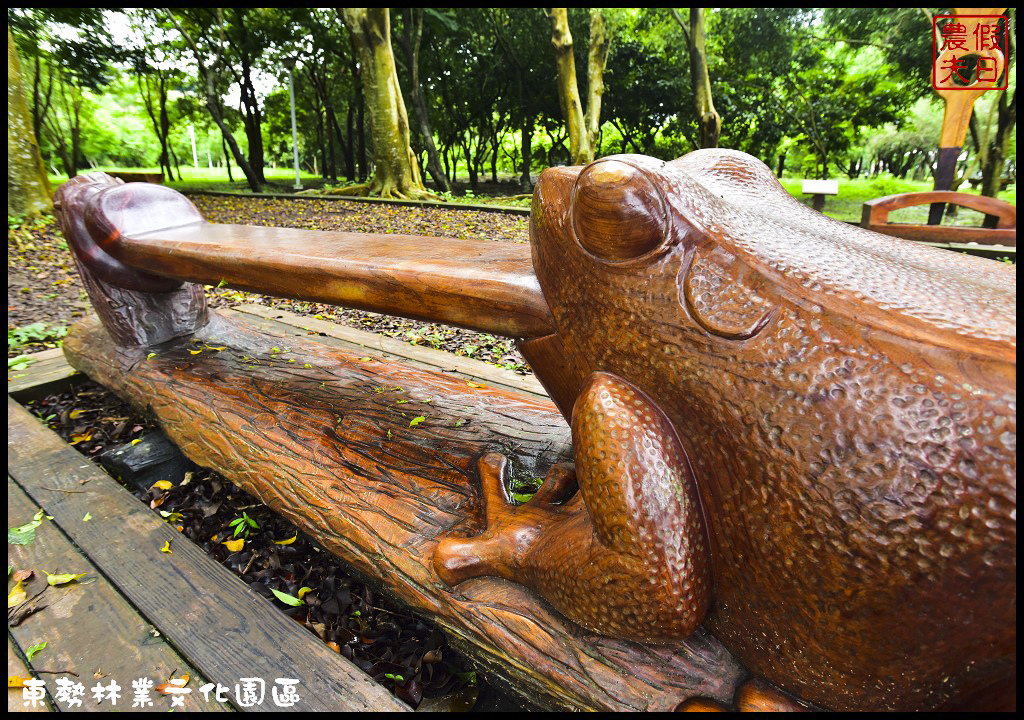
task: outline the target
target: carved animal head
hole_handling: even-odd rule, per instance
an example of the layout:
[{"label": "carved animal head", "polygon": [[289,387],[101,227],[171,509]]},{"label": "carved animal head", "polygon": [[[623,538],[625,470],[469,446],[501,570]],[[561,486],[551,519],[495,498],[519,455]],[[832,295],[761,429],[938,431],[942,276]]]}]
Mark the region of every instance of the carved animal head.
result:
[{"label": "carved animal head", "polygon": [[636,385],[656,401],[673,423],[695,470],[709,524],[716,588],[709,626],[753,669],[807,699],[833,707],[926,708],[961,703],[971,688],[997,686],[986,700],[1006,692],[1015,674],[1015,268],[861,230],[822,216],[790,197],[764,164],[740,152],[708,149],[668,163],[640,156],[613,156],[587,166],[544,171],[535,194],[530,231],[535,269],[558,329],[566,369],[550,382],[555,396],[572,397],[572,387],[593,371],[611,372]]}]

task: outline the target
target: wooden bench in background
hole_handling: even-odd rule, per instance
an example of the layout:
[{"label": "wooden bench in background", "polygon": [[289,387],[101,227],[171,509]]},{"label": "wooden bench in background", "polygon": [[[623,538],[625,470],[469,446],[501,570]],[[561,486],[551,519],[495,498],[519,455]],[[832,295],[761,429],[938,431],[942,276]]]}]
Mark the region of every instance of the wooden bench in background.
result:
[{"label": "wooden bench in background", "polygon": [[[934,243],[975,243],[987,245],[1000,245],[1015,249],[1016,229],[1016,206],[998,199],[951,191],[927,191],[896,194],[874,199],[863,203],[861,227],[877,232],[903,238]],[[955,204],[999,218],[996,228],[949,226],[889,222],[889,214],[899,209],[935,203]]]},{"label": "wooden bench in background", "polygon": [[164,175],[160,173],[119,172],[110,172],[109,175],[125,182],[143,182],[153,184],[164,184]]}]

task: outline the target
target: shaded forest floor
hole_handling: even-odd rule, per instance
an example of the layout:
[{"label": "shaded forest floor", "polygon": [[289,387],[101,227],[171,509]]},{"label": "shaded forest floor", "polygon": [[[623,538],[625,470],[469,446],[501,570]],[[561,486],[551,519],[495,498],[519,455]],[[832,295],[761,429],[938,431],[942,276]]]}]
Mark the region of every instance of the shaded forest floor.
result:
[{"label": "shaded forest floor", "polygon": [[[314,199],[301,200],[197,195],[190,197],[209,222],[356,232],[376,232],[451,237],[487,241],[528,243],[528,217],[506,213]],[[55,347],[68,326],[91,311],[88,300],[57,222],[51,217],[9,227],[8,258],[8,304],[9,358]],[[228,289],[207,287],[208,301],[213,308],[246,303],[257,303],[355,327],[474,358],[525,374],[530,372],[510,340],[450,327],[324,305],[288,300]]]}]

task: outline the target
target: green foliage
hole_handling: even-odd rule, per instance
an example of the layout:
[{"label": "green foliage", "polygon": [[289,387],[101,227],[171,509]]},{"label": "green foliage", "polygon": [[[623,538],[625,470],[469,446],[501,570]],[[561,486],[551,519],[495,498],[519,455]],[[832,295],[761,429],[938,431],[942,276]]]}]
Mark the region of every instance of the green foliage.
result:
[{"label": "green foliage", "polygon": [[57,347],[68,332],[68,328],[43,322],[37,322],[29,325],[8,330],[8,352],[20,349],[26,345],[37,344],[47,347]]},{"label": "green foliage", "polygon": [[233,537],[237,538],[240,534],[244,537],[248,537],[252,529],[259,529],[258,523],[243,511],[242,516],[233,520],[229,523],[229,527],[234,528]]},{"label": "green foliage", "polygon": [[[156,167],[162,150],[143,97],[157,98],[161,81],[167,105],[168,150],[186,183],[197,180],[187,126],[194,126],[199,161],[209,182],[227,175],[221,132],[206,109],[205,78],[196,73],[193,52],[170,20],[172,16],[209,57],[221,54],[214,85],[224,123],[251,164],[266,164],[266,180],[291,184],[291,116],[285,60],[297,59],[294,74],[299,151],[306,184],[314,174],[333,186],[368,174],[373,140],[363,113],[362,80],[346,29],[336,10],[297,7],[111,11],[91,9],[12,9],[7,15],[31,78],[42,90],[37,108],[47,129],[40,139],[46,164],[70,174],[87,166]],[[932,97],[927,60],[931,51],[927,13],[915,8],[889,9],[882,18],[873,8],[726,8],[707,10],[707,57],[714,103],[723,120],[720,145],[746,151],[775,166],[782,155],[787,169],[803,176],[886,171],[909,178],[929,173],[938,125],[922,123],[914,101]],[[408,32],[421,28],[417,75],[446,175],[470,179],[469,199],[476,201],[482,180],[514,172],[525,187],[530,173],[567,160],[567,137],[557,97],[550,25],[541,8],[456,8],[391,12],[393,47],[410,120],[413,153],[426,158],[410,93],[413,72],[402,46]],[[607,8],[603,11],[612,41],[605,74],[599,154],[639,152],[670,160],[695,148],[699,131],[692,98],[687,34],[664,8]],[[588,9],[572,8],[569,14],[579,86],[585,91],[589,36]],[[977,103],[975,129],[981,146],[987,147],[1007,113],[992,92]],[[128,19],[138,39],[110,38],[114,20],[120,29]],[[1014,164],[1015,134],[1009,135],[1007,157]],[[231,158],[235,183],[244,178]]]}]

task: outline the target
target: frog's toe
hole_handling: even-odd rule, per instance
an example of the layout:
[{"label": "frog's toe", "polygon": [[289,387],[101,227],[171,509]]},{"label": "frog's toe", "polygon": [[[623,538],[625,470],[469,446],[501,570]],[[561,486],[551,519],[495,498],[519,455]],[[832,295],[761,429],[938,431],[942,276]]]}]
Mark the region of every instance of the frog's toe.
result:
[{"label": "frog's toe", "polygon": [[558,504],[565,502],[578,490],[578,484],[574,466],[570,463],[560,463],[551,467],[541,486],[532,498],[531,503]]}]

